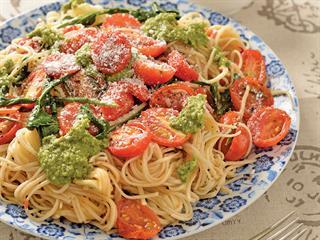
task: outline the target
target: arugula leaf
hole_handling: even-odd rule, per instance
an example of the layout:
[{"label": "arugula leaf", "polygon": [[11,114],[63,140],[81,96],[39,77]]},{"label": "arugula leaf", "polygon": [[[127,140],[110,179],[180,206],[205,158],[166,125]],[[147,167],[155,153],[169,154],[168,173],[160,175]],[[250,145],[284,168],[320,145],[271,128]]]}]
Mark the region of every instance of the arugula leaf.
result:
[{"label": "arugula leaf", "polygon": [[26,98],[22,98],[18,97],[16,98],[12,98],[0,97],[0,107],[3,107],[12,105],[21,104],[26,104],[33,103],[37,100]]},{"label": "arugula leaf", "polygon": [[214,107],[218,115],[223,115],[223,114],[231,109],[232,105],[230,94],[229,90],[227,88],[224,92],[220,93],[218,89],[218,85],[219,84],[215,83],[211,85],[210,90],[213,97],[214,103],[215,103]]},{"label": "arugula leaf", "polygon": [[[36,102],[36,104],[32,111],[27,123],[27,128],[32,130],[36,128],[42,138],[59,132],[59,126],[56,114],[56,104],[52,97],[51,97],[49,93],[53,88],[69,79],[70,75],[64,77],[47,83],[47,85],[39,98]],[[47,112],[49,106],[51,114]]]},{"label": "arugula leaf", "polygon": [[78,116],[81,120],[83,117],[87,117],[93,124],[99,128],[99,134],[95,136],[96,138],[101,140],[106,138],[109,132],[113,130],[112,126],[111,128],[108,122],[94,116],[88,105],[84,105],[80,107],[81,111],[81,114]]}]

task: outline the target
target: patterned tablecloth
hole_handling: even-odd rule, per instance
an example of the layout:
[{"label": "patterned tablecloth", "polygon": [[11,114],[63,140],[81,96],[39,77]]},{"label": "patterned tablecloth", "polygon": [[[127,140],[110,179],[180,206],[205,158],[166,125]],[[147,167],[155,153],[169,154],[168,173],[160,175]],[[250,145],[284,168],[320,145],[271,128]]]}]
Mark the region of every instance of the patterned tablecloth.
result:
[{"label": "patterned tablecloth", "polygon": [[[190,240],[244,240],[253,236],[289,212],[295,210],[308,230],[299,240],[320,240],[320,0],[252,0],[253,2],[231,16],[261,37],[275,52],[286,66],[294,82],[299,97],[301,113],[300,133],[297,146],[291,159],[286,169],[269,191],[251,206],[233,218],[215,227],[185,239]],[[36,7],[53,0],[0,0],[0,22],[19,13]],[[37,239],[0,223],[0,240],[8,239],[17,240]],[[193,0],[195,2],[211,8],[215,8],[215,1],[220,7],[222,1],[229,5],[236,2],[246,1],[244,0]],[[203,217],[200,213],[199,218]]]}]

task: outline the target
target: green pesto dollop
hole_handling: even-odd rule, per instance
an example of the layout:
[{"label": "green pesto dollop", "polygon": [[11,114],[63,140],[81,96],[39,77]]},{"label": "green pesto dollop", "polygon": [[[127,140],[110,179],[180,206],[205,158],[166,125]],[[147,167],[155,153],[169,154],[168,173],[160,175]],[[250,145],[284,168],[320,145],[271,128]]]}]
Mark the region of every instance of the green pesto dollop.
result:
[{"label": "green pesto dollop", "polygon": [[156,39],[160,39],[164,40],[168,42],[177,41],[181,41],[185,43],[194,47],[197,47],[205,45],[208,43],[208,38],[205,31],[207,24],[203,23],[199,23],[191,24],[185,27],[179,26],[176,17],[176,13],[161,13],[156,16],[151,18],[150,18],[143,24],[142,29],[147,35]]},{"label": "green pesto dollop", "polygon": [[8,87],[11,83],[15,81],[15,78],[11,76],[10,75],[14,67],[14,62],[10,59],[9,59],[4,62],[3,66],[0,67],[0,85],[1,89],[5,87]]},{"label": "green pesto dollop", "polygon": [[41,166],[44,170],[50,182],[56,185],[61,185],[69,183],[75,179],[84,179],[89,173],[90,169],[89,158],[98,153],[107,146],[107,140],[98,140],[86,130],[89,126],[89,121],[86,117],[76,122],[76,124],[69,131],[66,135],[59,138],[53,135],[43,138],[43,144],[39,152],[39,158]]},{"label": "green pesto dollop", "polygon": [[41,38],[41,42],[43,47],[48,49],[52,47],[56,42],[63,39],[64,38],[63,35],[58,32],[48,25],[40,25],[42,26],[38,26],[35,30],[28,34],[28,37],[39,37]]},{"label": "green pesto dollop", "polygon": [[68,0],[70,1],[62,5],[61,9],[64,13],[71,9],[73,9],[77,7],[79,5],[85,3],[85,0]]},{"label": "green pesto dollop", "polygon": [[180,166],[179,167],[177,170],[177,173],[182,182],[186,182],[189,177],[195,168],[196,168],[197,164],[196,159],[192,159],[192,160],[187,161]]},{"label": "green pesto dollop", "polygon": [[214,47],[213,46],[214,55],[213,60],[218,63],[219,67],[223,66],[227,67],[230,66],[230,62],[223,54],[221,50],[218,46]]},{"label": "green pesto dollop", "polygon": [[199,94],[197,95],[188,97],[186,106],[184,107],[177,117],[174,117],[170,119],[170,126],[176,129],[186,133],[195,133],[204,126],[204,122],[205,106],[206,98],[203,94]]},{"label": "green pesto dollop", "polygon": [[92,64],[92,60],[90,50],[90,45],[87,43],[81,47],[81,48],[77,50],[75,54],[76,58],[76,62],[80,65],[84,67],[86,67]]}]

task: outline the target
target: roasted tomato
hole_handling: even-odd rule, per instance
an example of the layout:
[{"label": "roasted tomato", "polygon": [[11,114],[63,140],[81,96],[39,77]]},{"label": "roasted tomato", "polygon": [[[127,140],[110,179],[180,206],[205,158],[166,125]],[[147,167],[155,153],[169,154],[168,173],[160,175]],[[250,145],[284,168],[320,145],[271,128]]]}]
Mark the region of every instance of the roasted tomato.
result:
[{"label": "roasted tomato", "polygon": [[141,24],[136,18],[129,14],[125,13],[116,13],[106,17],[104,23],[103,22],[102,27],[103,29],[107,29],[110,27],[116,27],[135,28],[140,28]]},{"label": "roasted tomato", "polygon": [[3,119],[0,119],[0,145],[8,143],[15,137],[17,131],[23,127],[22,123],[20,122],[21,118],[21,114],[18,111],[5,116],[18,120],[16,121],[11,121]]},{"label": "roasted tomato", "polygon": [[246,86],[249,86],[250,88],[249,94],[246,100],[244,115],[244,120],[247,121],[255,110],[263,106],[272,106],[274,102],[273,97],[270,90],[266,87],[259,84],[256,80],[247,77],[242,79],[236,80],[233,84],[230,89],[230,94],[233,105],[236,110],[240,110],[241,106],[242,99],[245,92]]},{"label": "roasted tomato", "polygon": [[113,131],[110,135],[110,142],[108,148],[113,155],[120,157],[129,158],[141,155],[148,146],[151,141],[151,136],[148,129],[141,123],[134,121],[135,122],[130,122]]},{"label": "roasted tomato", "polygon": [[259,84],[264,85],[265,85],[266,81],[266,68],[264,59],[260,52],[257,50],[248,49],[243,51],[242,56],[243,60],[242,71],[244,75],[244,76],[252,78],[256,80]]},{"label": "roasted tomato", "polygon": [[271,107],[263,107],[259,109],[252,115],[247,124],[252,134],[253,138],[253,143],[257,146],[262,148],[274,146],[284,138],[288,133],[290,128],[291,120],[290,116],[286,112],[282,110]]},{"label": "roasted tomato", "polygon": [[147,206],[143,205],[137,200],[131,200],[122,198],[117,204],[118,215],[116,224],[119,234],[123,237],[130,239],[141,239],[145,240],[156,236],[156,235],[161,229],[160,221],[155,213]]}]

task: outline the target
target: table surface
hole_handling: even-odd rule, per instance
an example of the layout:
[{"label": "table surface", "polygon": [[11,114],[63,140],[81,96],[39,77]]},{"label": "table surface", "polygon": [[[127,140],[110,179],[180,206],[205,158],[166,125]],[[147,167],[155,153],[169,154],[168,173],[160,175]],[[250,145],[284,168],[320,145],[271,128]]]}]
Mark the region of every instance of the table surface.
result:
[{"label": "table surface", "polygon": [[[320,62],[320,0],[256,0],[231,16],[260,36],[276,53],[285,65],[296,87],[301,110],[301,119],[299,139],[293,155],[286,169],[269,191],[247,209],[231,219],[213,228],[185,239],[190,240],[243,240],[248,239],[264,229],[272,223],[294,210],[308,230],[299,240],[320,240]],[[0,0],[0,22],[19,13],[52,1],[53,0]],[[0,223],[0,240],[8,239],[13,240],[34,240],[39,238],[32,237]],[[222,1],[228,4],[243,0],[194,0],[194,2],[214,9],[216,2],[220,7]],[[305,161],[312,162],[311,166],[304,164]]]}]

